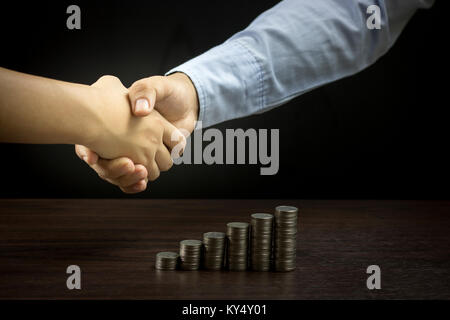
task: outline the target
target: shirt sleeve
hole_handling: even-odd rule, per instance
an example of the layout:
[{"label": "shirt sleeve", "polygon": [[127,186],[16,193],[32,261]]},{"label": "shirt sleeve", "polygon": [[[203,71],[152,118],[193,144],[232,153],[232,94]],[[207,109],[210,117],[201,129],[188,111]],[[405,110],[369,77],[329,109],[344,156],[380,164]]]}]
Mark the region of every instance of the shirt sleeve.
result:
[{"label": "shirt sleeve", "polygon": [[[285,0],[260,15],[243,31],[239,32],[223,43],[171,70],[167,73],[182,72],[189,76],[196,88],[199,99],[199,121],[206,127],[228,120],[266,111],[285,103],[297,96],[328,83],[356,73],[373,63],[391,47],[408,21],[418,8],[427,8],[434,4],[432,0]],[[377,5],[380,9],[381,24],[379,29],[369,29],[365,23],[370,15],[366,9],[371,5]]]}]

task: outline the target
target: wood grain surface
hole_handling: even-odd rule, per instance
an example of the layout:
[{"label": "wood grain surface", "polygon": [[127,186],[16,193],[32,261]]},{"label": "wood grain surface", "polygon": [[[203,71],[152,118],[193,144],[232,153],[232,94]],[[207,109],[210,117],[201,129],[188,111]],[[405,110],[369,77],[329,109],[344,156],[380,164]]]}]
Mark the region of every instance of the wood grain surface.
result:
[{"label": "wood grain surface", "polygon": [[[3,199],[0,203],[0,299],[280,299],[364,299],[368,298],[389,299],[450,299],[450,202],[420,201],[405,201],[245,200],[145,200],[99,199],[81,200],[31,199],[27,200]],[[300,208],[297,269],[290,273],[209,271],[158,271],[154,269],[155,256],[158,251],[177,250],[179,241],[185,239],[199,239],[205,231],[225,231],[225,223],[232,221],[249,221],[251,212],[273,212],[274,207],[279,204],[294,205]],[[66,286],[66,267],[73,264],[80,266],[82,272],[82,290],[68,290]],[[373,263],[381,267],[381,290],[368,290],[366,286],[366,268]]]}]

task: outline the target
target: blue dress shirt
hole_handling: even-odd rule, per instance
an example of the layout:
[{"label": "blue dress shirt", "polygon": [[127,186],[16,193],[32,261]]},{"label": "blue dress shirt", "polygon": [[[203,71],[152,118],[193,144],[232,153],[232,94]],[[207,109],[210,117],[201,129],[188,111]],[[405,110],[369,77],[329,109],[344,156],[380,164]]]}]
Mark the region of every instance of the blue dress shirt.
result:
[{"label": "blue dress shirt", "polygon": [[[285,0],[260,15],[244,30],[235,34],[222,44],[169,71],[168,74],[175,72],[182,72],[188,75],[196,87],[200,105],[199,118],[204,128],[224,121],[266,111],[283,104],[297,96],[323,85],[356,73],[373,63],[391,47],[411,17],[418,8],[428,8],[433,4],[433,0]],[[371,4],[380,7],[381,29],[369,29],[366,23],[371,14],[366,11]]]}]

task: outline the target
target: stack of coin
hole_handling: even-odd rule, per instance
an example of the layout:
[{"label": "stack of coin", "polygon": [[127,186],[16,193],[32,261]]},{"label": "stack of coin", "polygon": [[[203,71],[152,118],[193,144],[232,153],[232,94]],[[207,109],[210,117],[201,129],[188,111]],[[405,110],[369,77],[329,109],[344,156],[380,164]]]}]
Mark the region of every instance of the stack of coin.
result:
[{"label": "stack of coin", "polygon": [[236,271],[243,271],[247,269],[248,259],[248,252],[249,230],[249,224],[242,222],[232,222],[227,224],[227,265],[229,270]]},{"label": "stack of coin", "polygon": [[184,240],[180,242],[180,258],[181,262],[180,266],[182,270],[198,270],[200,266],[202,246],[202,242],[198,240]]},{"label": "stack of coin", "polygon": [[204,268],[208,270],[219,270],[223,267],[223,262],[225,243],[225,233],[221,232],[208,232],[203,234],[203,243],[204,247],[203,264]]},{"label": "stack of coin", "polygon": [[296,259],[296,240],[297,230],[298,210],[296,207],[286,206],[279,206],[275,208],[274,256],[274,267],[275,271],[291,271],[295,269]]},{"label": "stack of coin", "polygon": [[179,254],[175,252],[161,252],[157,253],[156,258],[155,268],[159,270],[174,270],[177,268],[179,259]]},{"label": "stack of coin", "polygon": [[252,270],[259,271],[269,271],[271,263],[272,243],[273,219],[273,215],[265,213],[256,213],[251,215],[251,244],[250,248],[251,256],[250,263]]}]

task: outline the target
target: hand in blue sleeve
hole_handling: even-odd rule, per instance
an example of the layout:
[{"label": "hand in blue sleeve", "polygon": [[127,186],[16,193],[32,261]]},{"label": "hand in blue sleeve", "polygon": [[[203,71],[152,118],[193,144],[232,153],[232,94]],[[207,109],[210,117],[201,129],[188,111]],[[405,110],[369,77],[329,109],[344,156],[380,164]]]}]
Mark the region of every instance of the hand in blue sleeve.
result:
[{"label": "hand in blue sleeve", "polygon": [[[283,104],[297,96],[323,85],[356,73],[372,64],[392,46],[408,21],[417,9],[430,7],[434,2],[430,0],[354,0],[350,1],[334,0],[286,0],[260,15],[244,30],[234,35],[224,43],[189,61],[169,71],[168,74],[175,72],[182,72],[188,75],[196,87],[200,106],[199,119],[205,127],[228,120],[266,111]],[[377,5],[380,9],[381,22],[380,29],[369,29],[366,25],[366,21],[369,16],[366,9],[371,5]]]}]

